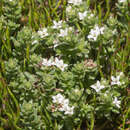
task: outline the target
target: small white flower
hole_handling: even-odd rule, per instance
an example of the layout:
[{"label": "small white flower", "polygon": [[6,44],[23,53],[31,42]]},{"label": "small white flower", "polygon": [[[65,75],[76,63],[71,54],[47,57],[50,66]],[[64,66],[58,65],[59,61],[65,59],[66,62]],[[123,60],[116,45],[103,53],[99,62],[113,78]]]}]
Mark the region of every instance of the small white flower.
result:
[{"label": "small white flower", "polygon": [[73,113],[74,109],[74,106],[72,107],[67,106],[65,112],[66,115],[73,115],[74,111]]},{"label": "small white flower", "polygon": [[123,3],[127,1],[128,0],[119,0],[119,3]]},{"label": "small white flower", "polygon": [[86,11],[82,13],[80,12],[78,13],[80,21],[81,20],[83,20],[87,15],[87,11]]},{"label": "small white flower", "polygon": [[35,39],[32,43],[33,46],[35,44],[39,42],[36,40]]},{"label": "small white flower", "polygon": [[59,108],[59,111],[66,111],[66,107],[67,108],[69,104],[69,100],[68,99],[64,99],[61,105],[63,106]]},{"label": "small white flower", "polygon": [[55,58],[55,62],[54,65],[61,69],[63,72],[64,70],[68,65],[63,63],[63,60],[59,60],[58,58]]},{"label": "small white flower", "polygon": [[80,5],[82,2],[82,0],[69,0],[68,3],[76,5]]},{"label": "small white flower", "polygon": [[54,47],[54,49],[60,44],[56,44],[52,47]]},{"label": "small white flower", "polygon": [[88,16],[88,19],[92,19],[90,18],[94,17],[94,14],[90,14],[90,16]]},{"label": "small white flower", "polygon": [[48,59],[44,59],[43,58],[42,65],[48,66],[52,66],[53,65],[53,61],[51,59],[47,60]]},{"label": "small white flower", "polygon": [[55,63],[50,59],[49,59],[47,65],[49,66],[51,66]]},{"label": "small white flower", "polygon": [[71,31],[74,29],[71,27],[68,28],[70,32]]},{"label": "small white flower", "polygon": [[64,97],[60,94],[55,95],[57,96],[52,96],[53,100],[52,102],[54,103],[61,104],[63,103],[64,99]]},{"label": "small white flower", "polygon": [[42,31],[44,36],[48,36],[47,29],[48,28],[43,28]]},{"label": "small white flower", "polygon": [[120,75],[116,77],[112,76],[111,78],[112,82],[111,80],[111,85],[121,85],[120,80]]},{"label": "small white flower", "polygon": [[60,60],[56,57],[54,61],[51,60],[53,59],[46,60],[48,59],[43,59],[42,64],[42,65],[49,66],[54,66],[54,65],[63,71],[64,71],[64,69],[69,65],[65,64],[64,64],[63,60]]},{"label": "small white flower", "polygon": [[41,37],[43,33],[43,32],[39,30],[38,33]]},{"label": "small white flower", "polygon": [[61,63],[58,65],[56,66],[59,67],[63,72],[64,70],[68,65],[63,63],[62,63]]},{"label": "small white flower", "polygon": [[99,33],[97,31],[93,30],[92,29],[89,35],[88,34],[88,39],[96,41],[98,37]]},{"label": "small white flower", "polygon": [[35,36],[33,34],[31,38],[33,39]]},{"label": "small white flower", "polygon": [[99,35],[102,34],[103,34],[103,32],[105,28],[103,27],[99,28],[98,25],[94,25],[96,26],[92,29],[91,30],[88,36],[88,39],[91,40],[96,41]]},{"label": "small white flower", "polygon": [[43,59],[42,64],[43,65],[45,65],[46,67],[48,60],[47,59]]},{"label": "small white flower", "polygon": [[67,13],[71,12],[72,8],[71,6],[67,6],[66,11]]},{"label": "small white flower", "polygon": [[60,112],[64,112],[64,114],[72,115],[73,113],[74,107],[69,107],[69,100],[64,98],[65,97],[60,94],[55,95],[57,96],[52,96],[52,100],[53,98],[52,102],[57,104],[58,105],[59,105],[57,110],[62,111]]},{"label": "small white flower", "polygon": [[61,29],[60,28],[60,32],[59,37],[64,37],[68,35],[68,29],[66,28],[65,30]]},{"label": "small white flower", "polygon": [[57,109],[62,112],[64,111],[64,107],[63,106],[59,106],[61,107]]},{"label": "small white flower", "polygon": [[117,97],[115,97],[113,103],[114,104],[119,108],[120,108],[121,101],[119,101],[118,102]]},{"label": "small white flower", "polygon": [[59,40],[55,39],[53,42],[54,46],[53,45],[54,49],[60,44],[58,44],[59,42]]},{"label": "small white flower", "polygon": [[119,76],[123,76],[125,74],[122,72],[120,72]]},{"label": "small white flower", "polygon": [[38,31],[38,35],[42,38],[43,38],[49,35],[47,32],[47,28],[43,28],[43,29]]},{"label": "small white flower", "polygon": [[113,36],[114,35],[118,32],[117,31],[115,28],[112,32]]},{"label": "small white flower", "polygon": [[62,23],[64,22],[60,21],[56,22],[57,21],[53,21],[54,26],[53,24],[52,28],[54,29],[58,29],[62,27]]},{"label": "small white flower", "polygon": [[79,92],[79,89],[75,89],[74,92],[77,93]]},{"label": "small white flower", "polygon": [[100,29],[100,34],[103,34],[105,29],[106,28],[102,27]]},{"label": "small white flower", "polygon": [[59,41],[60,40],[56,39],[53,41],[53,44],[57,44]]},{"label": "small white flower", "polygon": [[67,99],[66,98],[63,102],[64,105],[69,105],[69,100]]},{"label": "small white flower", "polygon": [[105,88],[105,86],[100,84],[100,82],[98,80],[97,83],[95,85],[91,85],[91,88],[96,89],[94,90],[98,93],[101,89]]},{"label": "small white flower", "polygon": [[98,37],[99,34],[100,36],[100,31],[98,26],[94,26],[96,27],[93,29],[91,29],[89,36],[88,34],[88,39],[92,39],[92,40],[96,41]]}]

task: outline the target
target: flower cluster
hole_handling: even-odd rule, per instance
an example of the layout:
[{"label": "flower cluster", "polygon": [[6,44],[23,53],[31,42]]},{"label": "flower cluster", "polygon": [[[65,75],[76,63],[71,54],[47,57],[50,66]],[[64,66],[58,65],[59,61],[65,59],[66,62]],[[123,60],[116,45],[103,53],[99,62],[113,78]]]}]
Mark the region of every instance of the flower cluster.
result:
[{"label": "flower cluster", "polygon": [[69,100],[64,98],[65,97],[60,94],[55,95],[57,96],[52,96],[53,101],[52,102],[58,105],[58,110],[64,112],[65,115],[73,115],[74,106],[72,107],[69,106]]},{"label": "flower cluster", "polygon": [[100,82],[98,80],[97,83],[93,85],[91,85],[91,88],[95,89],[95,90],[97,93],[101,91],[100,90],[105,88],[105,86],[100,84]]},{"label": "flower cluster", "polygon": [[48,59],[43,59],[42,64],[42,65],[49,66],[55,66],[59,68],[63,71],[64,71],[64,69],[69,65],[65,64],[64,64],[63,60],[60,60],[56,57],[54,60],[54,62],[52,59],[46,60]]},{"label": "flower cluster", "polygon": [[105,27],[101,27],[101,28],[97,26],[99,25],[95,25],[94,29],[91,29],[91,30],[87,38],[90,40],[95,41],[96,41],[99,35],[102,34],[103,34],[104,28]]}]

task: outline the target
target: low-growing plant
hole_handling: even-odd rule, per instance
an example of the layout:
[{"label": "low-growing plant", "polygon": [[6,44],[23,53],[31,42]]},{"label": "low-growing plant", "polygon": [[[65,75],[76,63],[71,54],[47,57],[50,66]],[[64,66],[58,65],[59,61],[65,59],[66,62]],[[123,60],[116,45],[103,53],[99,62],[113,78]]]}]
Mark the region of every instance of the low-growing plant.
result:
[{"label": "low-growing plant", "polygon": [[129,128],[129,115],[130,117],[129,100],[129,49],[130,51],[128,29],[129,13],[128,0],[121,0],[114,2],[110,0],[101,1],[79,0],[53,0],[55,1],[47,0],[37,0],[39,1],[31,0],[24,1],[10,0],[3,0],[0,9],[0,35],[0,53],[1,51],[0,60],[0,129],[23,130],[39,130],[43,129],[48,130],[71,130],[88,129],[92,130],[113,129],[121,129],[123,130]]}]

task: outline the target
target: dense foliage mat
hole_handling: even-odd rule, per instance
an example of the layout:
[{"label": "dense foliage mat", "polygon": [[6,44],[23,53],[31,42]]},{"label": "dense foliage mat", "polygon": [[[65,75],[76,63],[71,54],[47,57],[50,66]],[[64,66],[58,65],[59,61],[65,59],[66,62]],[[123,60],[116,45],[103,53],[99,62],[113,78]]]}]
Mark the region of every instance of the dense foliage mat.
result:
[{"label": "dense foliage mat", "polygon": [[130,39],[128,30],[130,25],[130,13],[129,0],[56,0],[1,0],[0,3],[0,130],[85,130],[83,129],[92,130],[118,130],[126,130],[130,128],[130,94],[129,81],[130,71],[129,73],[130,61],[129,55],[130,49]]}]

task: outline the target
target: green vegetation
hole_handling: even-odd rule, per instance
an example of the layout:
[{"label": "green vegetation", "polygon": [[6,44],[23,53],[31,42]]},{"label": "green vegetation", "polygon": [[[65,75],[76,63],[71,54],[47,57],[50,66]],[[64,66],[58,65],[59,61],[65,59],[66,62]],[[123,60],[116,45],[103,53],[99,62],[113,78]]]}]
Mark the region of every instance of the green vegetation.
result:
[{"label": "green vegetation", "polygon": [[130,35],[129,31],[130,23],[130,0],[47,0],[1,0],[0,3],[0,130],[85,130],[105,130],[109,129],[114,130],[128,130],[130,127],[130,97],[129,78],[130,74],[129,70],[130,66],[130,59],[129,55],[130,51]]}]

